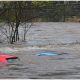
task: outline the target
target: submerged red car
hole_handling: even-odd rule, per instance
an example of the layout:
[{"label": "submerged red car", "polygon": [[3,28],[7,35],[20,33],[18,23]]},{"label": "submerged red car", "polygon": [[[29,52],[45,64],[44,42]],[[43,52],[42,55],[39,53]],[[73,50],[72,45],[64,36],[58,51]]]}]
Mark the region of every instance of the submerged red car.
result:
[{"label": "submerged red car", "polygon": [[18,57],[6,54],[2,54],[1,52],[0,57],[0,63],[6,63],[10,61],[8,60],[18,59]]}]

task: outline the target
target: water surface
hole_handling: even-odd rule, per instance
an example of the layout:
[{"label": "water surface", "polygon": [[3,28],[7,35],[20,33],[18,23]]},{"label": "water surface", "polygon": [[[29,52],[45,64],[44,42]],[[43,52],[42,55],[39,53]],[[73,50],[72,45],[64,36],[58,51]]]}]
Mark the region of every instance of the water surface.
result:
[{"label": "water surface", "polygon": [[[7,54],[12,54],[17,56],[21,59],[18,61],[13,63],[3,64],[1,62],[0,67],[0,78],[2,79],[11,78],[25,79],[23,78],[30,79],[63,79],[80,79],[80,23],[56,23],[51,22],[47,23],[34,23],[34,24],[27,34],[26,37],[27,41],[25,43],[21,42],[20,42],[16,44],[16,43],[12,45],[8,44],[5,44],[1,43],[0,46],[0,50],[1,52],[5,52]],[[45,51],[57,51],[59,53],[68,53],[66,54],[55,56],[36,56],[32,54],[43,52]],[[22,29],[21,27],[20,30]],[[20,34],[23,32],[19,33]]]}]

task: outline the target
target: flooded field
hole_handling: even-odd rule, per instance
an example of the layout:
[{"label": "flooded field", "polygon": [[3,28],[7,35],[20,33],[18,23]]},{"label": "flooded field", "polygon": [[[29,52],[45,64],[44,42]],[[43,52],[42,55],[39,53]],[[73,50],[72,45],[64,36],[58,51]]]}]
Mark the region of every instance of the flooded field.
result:
[{"label": "flooded field", "polygon": [[[7,79],[5,78],[12,79],[25,79],[23,78],[30,79],[80,79],[80,23],[61,23],[63,22],[56,23],[52,22],[48,22],[46,23],[34,23],[32,27],[29,31],[26,36],[26,42],[22,42],[16,43],[12,45],[13,44],[7,44],[1,43],[0,46],[0,52],[3,52],[7,54],[15,55],[19,57],[19,60],[17,62],[5,64],[0,63],[0,78]],[[42,52],[44,52],[45,51],[55,51],[62,54],[63,55],[51,56],[39,56],[33,55]]]}]

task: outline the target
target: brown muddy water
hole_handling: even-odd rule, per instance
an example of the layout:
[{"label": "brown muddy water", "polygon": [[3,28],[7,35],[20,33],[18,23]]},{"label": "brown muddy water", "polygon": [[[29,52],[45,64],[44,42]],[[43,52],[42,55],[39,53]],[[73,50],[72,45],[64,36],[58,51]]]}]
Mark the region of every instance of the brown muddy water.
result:
[{"label": "brown muddy water", "polygon": [[[15,55],[19,57],[20,60],[17,61],[13,63],[3,64],[1,62],[0,67],[0,78],[7,79],[25,79],[23,78],[30,79],[80,79],[80,23],[56,23],[50,22],[48,23],[34,23],[34,24],[28,33],[26,39],[27,37],[27,41],[25,43],[21,42],[16,44],[10,45],[12,44],[0,44],[0,50],[1,52],[5,52],[7,54]],[[44,51],[57,51],[59,53],[66,53],[68,54],[64,54],[56,56],[37,56],[33,54],[35,54]]]}]

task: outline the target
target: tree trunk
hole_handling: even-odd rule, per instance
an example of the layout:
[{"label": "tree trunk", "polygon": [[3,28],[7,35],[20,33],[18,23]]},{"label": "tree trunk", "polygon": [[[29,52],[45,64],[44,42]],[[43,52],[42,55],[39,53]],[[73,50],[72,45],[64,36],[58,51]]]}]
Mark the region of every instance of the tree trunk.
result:
[{"label": "tree trunk", "polygon": [[18,29],[20,22],[20,13],[21,15],[20,10],[19,11],[17,6],[19,6],[18,2],[16,3],[15,4],[15,11],[16,23],[15,30],[13,31],[13,35],[11,41],[12,39],[11,43],[13,43],[17,41],[19,41],[19,36]]}]

